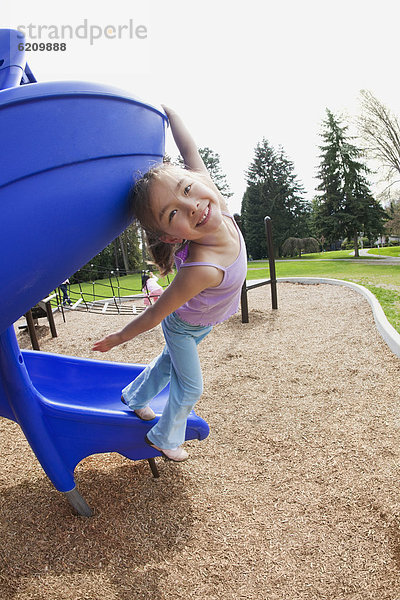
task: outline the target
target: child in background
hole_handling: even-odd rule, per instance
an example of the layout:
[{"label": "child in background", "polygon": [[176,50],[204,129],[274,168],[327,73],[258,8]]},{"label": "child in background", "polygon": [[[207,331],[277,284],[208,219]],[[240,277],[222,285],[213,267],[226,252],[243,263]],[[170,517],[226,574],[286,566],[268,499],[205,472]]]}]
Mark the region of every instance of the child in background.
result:
[{"label": "child in background", "polygon": [[68,286],[70,283],[69,279],[64,280],[59,286],[62,292],[63,296],[63,301],[62,299],[63,306],[67,306],[65,305],[67,304],[71,305],[72,303],[68,293]]},{"label": "child in background", "polygon": [[157,283],[158,277],[154,273],[150,272],[146,272],[142,277],[142,290],[143,294],[146,294],[144,301],[145,306],[149,306],[155,302],[163,292],[163,288]]},{"label": "child in background", "polygon": [[187,169],[165,164],[150,170],[136,184],[132,192],[133,212],[146,232],[150,250],[162,276],[170,272],[175,261],[177,275],[158,300],[121,330],[111,334],[94,344],[93,350],[104,352],[137,336],[161,323],[166,343],[163,352],[146,367],[137,378],[122,390],[122,401],[142,419],[151,421],[156,416],[148,403],[170,382],[169,397],[160,419],[150,430],[145,439],[148,444],[173,461],[185,461],[189,456],[182,446],[185,439],[187,417],[202,393],[203,383],[197,345],[211,330],[213,326],[227,319],[237,311],[243,282],[246,276],[247,264],[244,240],[232,216],[228,213],[224,199],[210,177],[193,140],[179,116],[173,110],[163,107],[170,121],[173,136]]}]

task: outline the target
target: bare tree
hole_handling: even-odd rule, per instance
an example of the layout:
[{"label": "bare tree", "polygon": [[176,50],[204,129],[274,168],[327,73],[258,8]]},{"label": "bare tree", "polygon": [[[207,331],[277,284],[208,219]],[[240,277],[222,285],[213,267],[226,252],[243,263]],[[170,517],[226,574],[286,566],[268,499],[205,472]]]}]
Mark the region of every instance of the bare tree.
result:
[{"label": "bare tree", "polygon": [[390,203],[386,210],[388,213],[389,219],[385,225],[385,232],[389,235],[396,236],[400,236],[400,195],[394,200],[390,201]]},{"label": "bare tree", "polygon": [[364,139],[366,145],[365,149],[370,157],[380,161],[387,171],[386,176],[391,185],[400,181],[400,178],[395,181],[391,181],[396,175],[400,175],[400,126],[397,117],[386,107],[368,90],[361,90],[362,102],[362,113],[358,120],[358,124],[362,138]]}]

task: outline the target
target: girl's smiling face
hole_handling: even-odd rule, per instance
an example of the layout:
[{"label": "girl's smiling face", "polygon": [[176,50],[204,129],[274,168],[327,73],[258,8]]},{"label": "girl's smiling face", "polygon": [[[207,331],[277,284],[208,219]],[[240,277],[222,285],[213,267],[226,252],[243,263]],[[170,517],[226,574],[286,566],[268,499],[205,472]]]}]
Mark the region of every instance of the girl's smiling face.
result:
[{"label": "girl's smiling face", "polygon": [[221,224],[222,218],[218,194],[202,180],[201,176],[183,169],[175,172],[166,172],[152,183],[150,204],[157,226],[165,235],[161,240],[177,244],[183,240],[199,240],[217,230]]}]

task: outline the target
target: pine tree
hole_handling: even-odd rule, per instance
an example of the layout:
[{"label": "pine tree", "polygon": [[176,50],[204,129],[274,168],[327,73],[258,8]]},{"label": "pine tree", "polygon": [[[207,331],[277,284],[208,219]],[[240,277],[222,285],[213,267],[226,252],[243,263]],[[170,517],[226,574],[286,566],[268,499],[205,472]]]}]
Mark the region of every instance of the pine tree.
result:
[{"label": "pine tree", "polygon": [[226,179],[226,175],[222,171],[220,163],[220,155],[207,147],[199,148],[199,153],[209,173],[215,184],[223,196],[227,199],[234,194],[230,191],[229,185]]},{"label": "pine tree", "polygon": [[[207,147],[197,149],[214,183],[221,193],[226,199],[230,198],[233,194],[231,191],[225,175],[222,171],[220,163],[220,155]],[[179,166],[184,167],[184,162],[181,156],[179,155],[176,162]],[[167,162],[174,162],[170,160]]]},{"label": "pine tree", "polygon": [[318,233],[331,242],[346,237],[350,240],[354,240],[355,254],[358,257],[358,235],[362,233],[367,236],[380,233],[382,231],[386,213],[377,201],[373,198],[367,179],[368,169],[360,160],[362,154],[361,150],[351,143],[350,138],[347,133],[348,127],[344,125],[327,108],[327,118],[323,123],[324,128],[321,136],[325,142],[320,148],[322,152],[318,175],[321,182],[317,189],[323,193],[315,199],[314,225]]},{"label": "pine tree", "polygon": [[242,201],[242,220],[244,233],[249,254],[255,259],[266,257],[267,251],[264,226],[264,216],[271,216],[275,251],[277,255],[284,240],[292,236],[305,237],[308,233],[308,226],[307,222],[309,211],[307,204],[302,197],[303,189],[294,172],[294,165],[286,156],[284,151],[281,147],[276,152],[265,138],[256,146],[254,158],[247,172],[247,188]]}]

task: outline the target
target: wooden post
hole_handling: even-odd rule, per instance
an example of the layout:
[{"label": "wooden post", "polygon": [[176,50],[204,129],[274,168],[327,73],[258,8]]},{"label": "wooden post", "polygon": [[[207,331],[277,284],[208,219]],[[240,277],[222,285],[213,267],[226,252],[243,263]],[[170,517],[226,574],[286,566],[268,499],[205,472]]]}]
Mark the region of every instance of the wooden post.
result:
[{"label": "wooden post", "polygon": [[[242,323],[249,323],[248,308],[247,287],[246,278],[242,286],[241,293],[241,309]],[[239,214],[234,214],[234,219],[240,230],[243,235],[242,225],[241,222],[241,218]]]},{"label": "wooden post", "polygon": [[246,280],[245,280],[242,286],[241,295],[241,307],[242,323],[248,323],[249,321],[248,309],[247,288]]},{"label": "wooden post", "polygon": [[277,288],[276,275],[274,253],[272,234],[271,219],[268,215],[264,219],[267,242],[270,276],[271,291],[272,309],[278,309],[277,296]]},{"label": "wooden post", "polygon": [[37,337],[34,323],[31,310],[29,310],[25,315],[27,322],[30,337],[32,346],[33,349],[39,351],[40,349]]},{"label": "wooden post", "polygon": [[57,337],[57,334],[54,319],[50,301],[46,302],[45,301],[45,305],[47,317],[49,324],[51,332],[53,338]]}]

